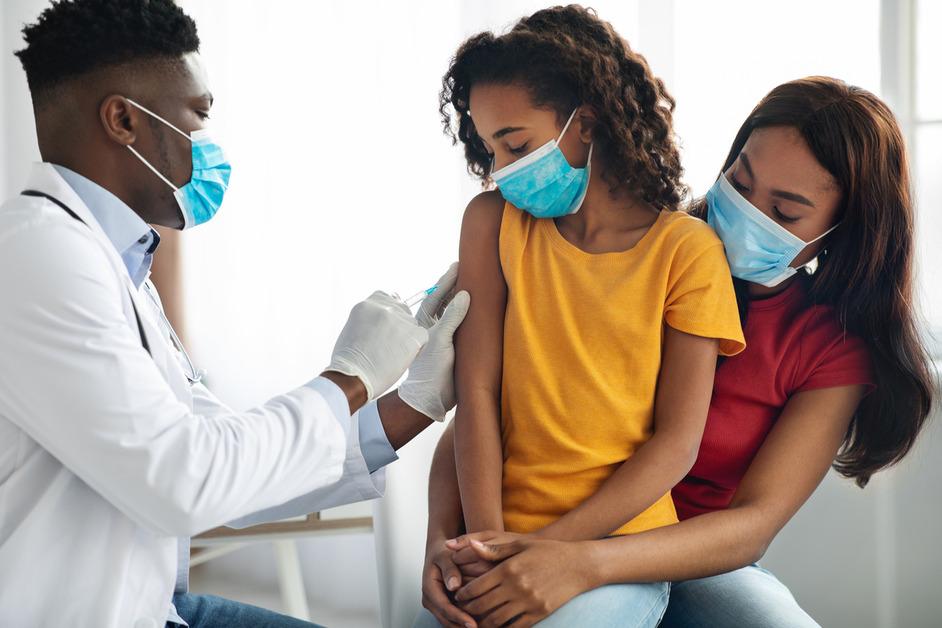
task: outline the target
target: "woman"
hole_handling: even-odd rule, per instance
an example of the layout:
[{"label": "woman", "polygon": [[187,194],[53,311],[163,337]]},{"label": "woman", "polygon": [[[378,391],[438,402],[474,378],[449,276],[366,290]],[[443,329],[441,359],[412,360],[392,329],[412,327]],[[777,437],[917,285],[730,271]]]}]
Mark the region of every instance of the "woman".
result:
[{"label": "woman", "polygon": [[696,464],[672,493],[681,523],[616,539],[573,543],[483,533],[446,544],[459,522],[451,433],[447,431],[433,460],[427,562],[423,580],[424,604],[437,616],[455,625],[493,625],[495,607],[523,618],[513,625],[530,626],[575,596],[609,583],[672,580],[670,602],[661,626],[674,627],[731,625],[816,626],[776,578],[755,564],[775,536],[814,491],[831,465],[863,488],[874,473],[904,458],[927,418],[933,393],[927,357],[919,341],[912,307],[913,213],[908,166],[902,135],[890,110],[871,93],[830,78],[812,77],[778,86],[758,104],[738,131],[717,184],[692,212],[707,219],[723,240],[737,286],[748,349],[718,366],[708,421]]}]

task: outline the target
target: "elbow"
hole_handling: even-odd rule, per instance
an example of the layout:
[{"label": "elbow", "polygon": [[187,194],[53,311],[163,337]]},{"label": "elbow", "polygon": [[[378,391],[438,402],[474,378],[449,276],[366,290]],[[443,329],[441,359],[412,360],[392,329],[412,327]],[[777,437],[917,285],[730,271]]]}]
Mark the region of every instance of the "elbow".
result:
[{"label": "elbow", "polygon": [[764,556],[771,543],[772,537],[767,537],[763,534],[752,534],[743,539],[738,545],[739,563],[739,567],[745,567],[759,562]]},{"label": "elbow", "polygon": [[209,508],[197,495],[171,490],[150,491],[150,499],[142,500],[142,507],[135,517],[142,526],[157,534],[174,537],[192,537],[223,524],[234,516],[226,516],[219,507]]},{"label": "elbow", "polygon": [[764,556],[768,548],[770,543],[760,539],[759,541],[752,543],[750,547],[750,551],[747,557],[746,565],[750,565],[759,562]]},{"label": "elbow", "polygon": [[661,468],[676,483],[683,479],[693,467],[699,455],[700,441],[700,435],[694,436],[675,430],[669,431],[655,432],[645,447],[653,447],[657,452],[656,457],[663,462]]},{"label": "elbow", "polygon": [[668,455],[677,481],[682,480],[690,471],[693,467],[699,454],[700,439],[687,439],[677,438],[669,447]]},{"label": "elbow", "polygon": [[180,502],[171,498],[167,499],[162,499],[156,496],[152,496],[151,504],[146,508],[132,514],[131,518],[137,521],[140,526],[160,536],[177,537],[191,537],[215,526],[206,526],[191,512],[186,510]]},{"label": "elbow", "polygon": [[747,505],[732,503],[728,509],[739,514],[738,518],[741,523],[739,527],[738,541],[734,550],[741,556],[740,561],[742,567],[756,563],[763,558],[776,535],[777,528],[753,508]]},{"label": "elbow", "polygon": [[682,471],[682,477],[685,477],[691,470],[696,462],[699,454],[700,440],[698,439],[694,442],[692,442],[681,448],[678,454],[679,460],[678,464]]}]

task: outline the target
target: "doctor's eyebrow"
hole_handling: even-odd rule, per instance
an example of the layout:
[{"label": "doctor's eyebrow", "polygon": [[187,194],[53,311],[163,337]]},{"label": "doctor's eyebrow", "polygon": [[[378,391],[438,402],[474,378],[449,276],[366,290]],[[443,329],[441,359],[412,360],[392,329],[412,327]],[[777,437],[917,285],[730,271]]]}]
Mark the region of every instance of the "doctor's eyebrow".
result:
[{"label": "doctor's eyebrow", "polygon": [[[792,201],[814,208],[815,206],[813,202],[807,198],[799,194],[791,192],[773,189],[770,195]],[[744,152],[740,152],[739,158],[751,179],[756,179],[748,157]]]}]

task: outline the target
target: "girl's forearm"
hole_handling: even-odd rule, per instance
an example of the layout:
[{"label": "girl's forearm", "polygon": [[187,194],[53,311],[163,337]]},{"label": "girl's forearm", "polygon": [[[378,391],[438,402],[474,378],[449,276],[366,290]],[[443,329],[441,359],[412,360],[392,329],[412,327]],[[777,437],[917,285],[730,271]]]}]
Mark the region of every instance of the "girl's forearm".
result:
[{"label": "girl's forearm", "polygon": [[463,409],[460,403],[455,420],[455,453],[457,476],[466,529],[470,532],[489,530],[503,530],[501,485],[502,481],[502,450],[499,423],[499,409],[495,401],[487,400],[477,403],[466,403]]},{"label": "girl's forearm", "polygon": [[611,477],[592,495],[581,504],[535,534],[539,537],[560,540],[587,540],[603,538],[627,523],[668,493],[689,471],[695,460],[697,443],[688,438],[689,445],[677,445],[684,439],[676,439],[669,434],[655,435],[619,467]]},{"label": "girl's forearm", "polygon": [[454,423],[447,426],[435,449],[431,465],[429,479],[427,544],[439,543],[459,535],[463,529],[459,489],[455,463],[454,442]]},{"label": "girl's forearm", "polygon": [[751,564],[760,559],[774,533],[764,521],[758,508],[748,505],[697,516],[675,524],[635,534],[584,543],[587,558],[599,580],[593,586],[616,583],[630,583],[685,580],[706,577],[731,571]]}]

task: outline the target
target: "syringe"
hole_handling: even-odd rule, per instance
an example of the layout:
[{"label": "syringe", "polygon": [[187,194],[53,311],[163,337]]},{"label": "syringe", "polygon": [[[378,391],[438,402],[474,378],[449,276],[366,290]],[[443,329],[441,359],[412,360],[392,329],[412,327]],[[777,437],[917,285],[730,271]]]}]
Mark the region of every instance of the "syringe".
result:
[{"label": "syringe", "polygon": [[410,309],[418,305],[428,296],[438,290],[439,286],[435,285],[425,290],[419,292],[408,298],[403,301]]}]

